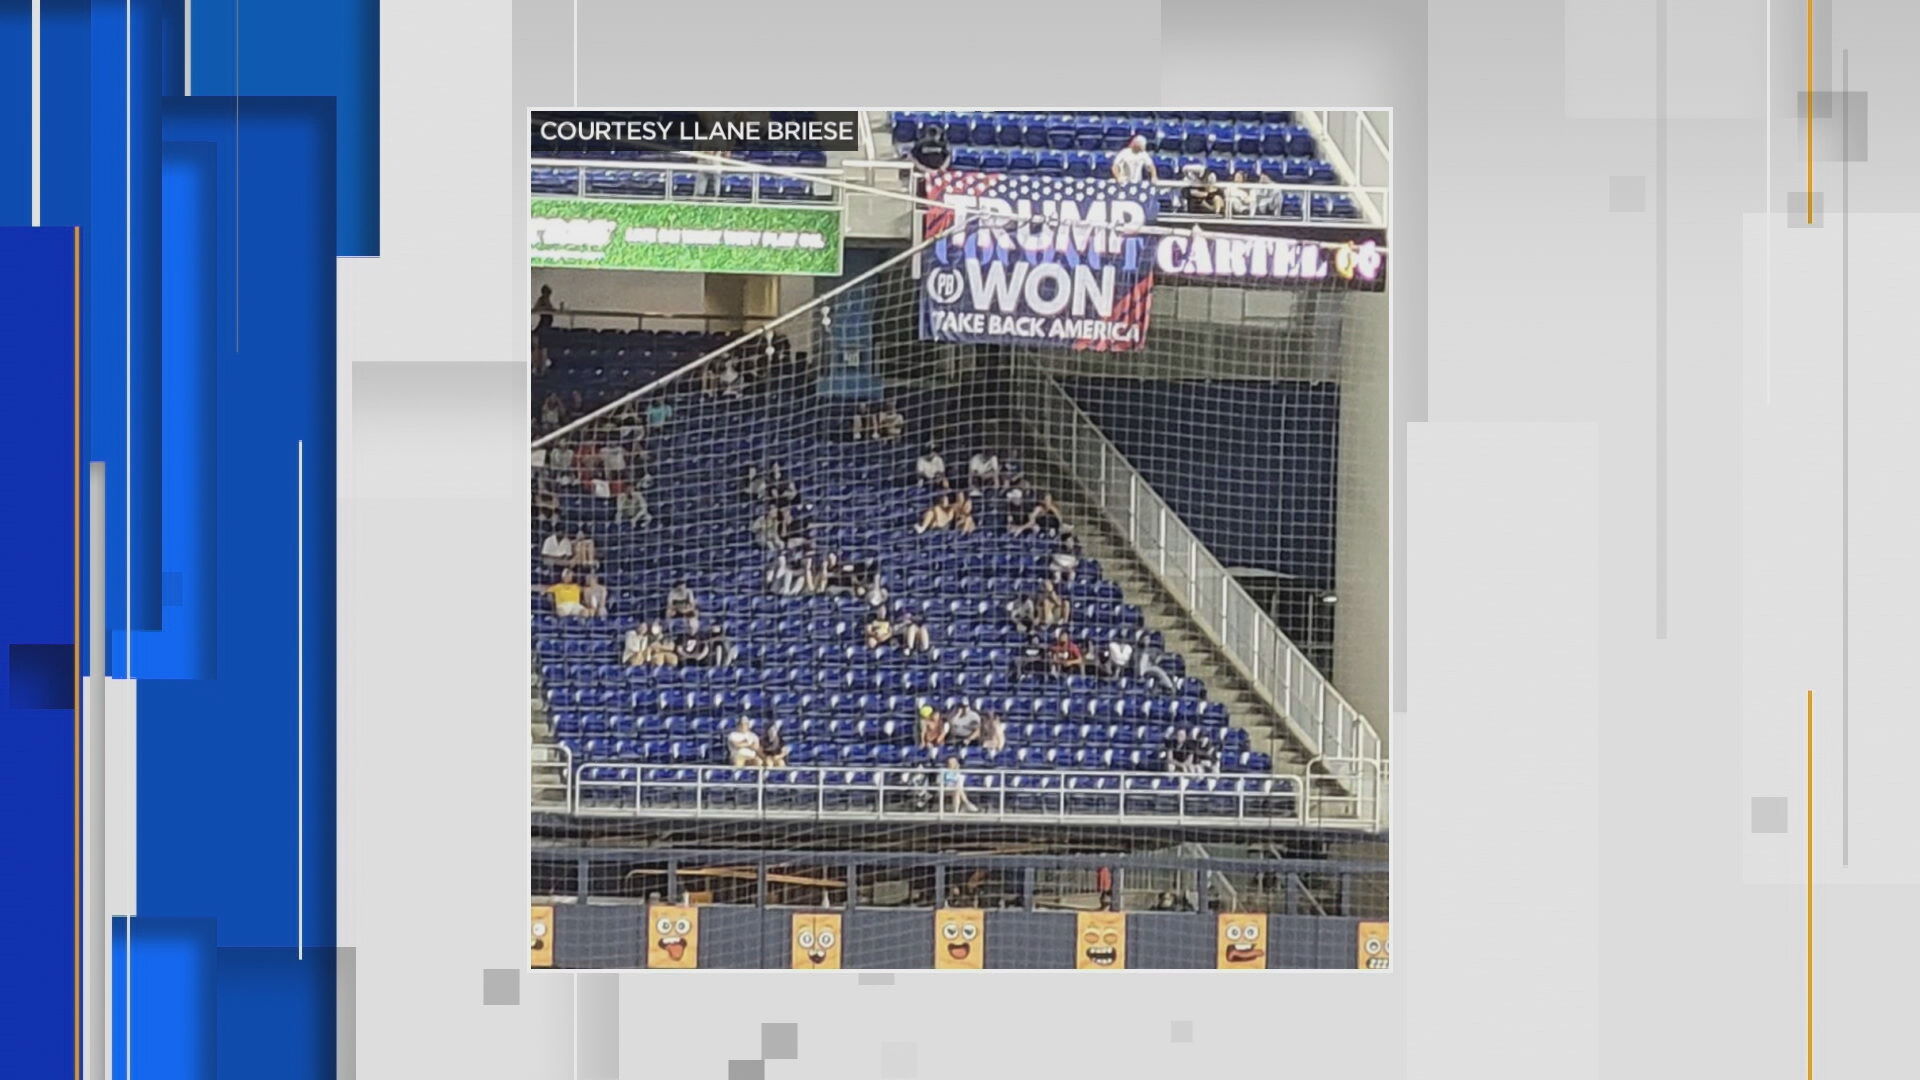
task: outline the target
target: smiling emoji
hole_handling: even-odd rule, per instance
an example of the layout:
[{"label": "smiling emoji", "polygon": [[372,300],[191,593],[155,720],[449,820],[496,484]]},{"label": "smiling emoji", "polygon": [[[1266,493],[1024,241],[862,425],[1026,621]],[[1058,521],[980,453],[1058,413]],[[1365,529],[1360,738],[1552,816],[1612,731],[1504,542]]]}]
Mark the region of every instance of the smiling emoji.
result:
[{"label": "smiling emoji", "polygon": [[648,932],[648,968],[697,968],[698,940],[698,911],[693,907],[655,906],[649,909]]},{"label": "smiling emoji", "polygon": [[1075,967],[1084,970],[1109,970],[1124,969],[1126,965],[1126,917],[1122,912],[1081,912],[1077,914]]},{"label": "smiling emoji", "polygon": [[1369,921],[1358,923],[1358,967],[1365,970],[1390,970],[1390,952],[1389,923]]},{"label": "smiling emoji", "polygon": [[984,912],[972,909],[943,909],[935,912],[935,968],[978,970],[984,968]]},{"label": "smiling emoji", "polygon": [[1262,914],[1238,913],[1221,913],[1218,918],[1218,937],[1217,968],[1227,970],[1264,968],[1266,955],[1263,939],[1268,918]]}]

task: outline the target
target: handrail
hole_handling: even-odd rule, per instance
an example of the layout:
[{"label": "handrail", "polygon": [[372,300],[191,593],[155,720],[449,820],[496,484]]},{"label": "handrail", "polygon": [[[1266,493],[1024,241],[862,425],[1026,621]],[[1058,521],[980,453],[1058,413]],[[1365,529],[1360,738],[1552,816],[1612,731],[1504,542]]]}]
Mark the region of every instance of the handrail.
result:
[{"label": "handrail", "polygon": [[[572,813],[575,808],[575,771],[572,752],[564,743],[556,742],[535,744],[530,749],[536,752],[541,750],[558,751],[559,760],[536,760],[531,763],[532,768],[546,770],[557,766],[562,772],[560,784],[556,786],[563,792],[566,813]],[[534,790],[554,790],[552,786],[535,788]]]},{"label": "handrail", "polygon": [[[977,810],[950,809],[952,788],[943,780],[944,769],[904,766],[825,764],[752,769],[719,765],[679,765],[616,761],[579,763],[573,767],[568,812],[578,816],[634,816],[653,809],[711,817],[813,817],[845,815],[909,818],[918,821],[1085,821],[1096,819],[1223,825],[1368,828],[1367,820],[1357,815],[1350,820],[1311,810],[1312,784],[1297,776],[1271,774],[1176,774],[1130,771],[989,769],[960,769],[960,788]],[[827,794],[867,797],[858,805],[835,805]],[[769,774],[808,774],[804,780],[768,783]],[[1047,786],[1022,787],[1013,782],[1028,777],[1052,780]],[[1074,786],[1074,781],[1115,780],[1110,787]],[[646,795],[672,796],[665,806],[649,807]],[[1042,804],[1039,810],[1015,809],[1016,800]],[[731,773],[753,772],[750,783],[732,779]],[[768,801],[769,790],[786,794],[779,804]],[[925,784],[900,780],[901,776],[927,777]],[[1345,805],[1350,797],[1319,796]],[[1232,781],[1232,790],[1217,790],[1221,781]],[[597,768],[614,776],[585,776]],[[690,772],[692,779],[658,775]]]},{"label": "handrail", "polygon": [[[720,181],[729,176],[775,175],[794,179],[828,181],[839,179],[843,170],[831,167],[784,166],[777,170],[746,161],[568,159],[536,158],[529,161],[529,169],[568,170],[574,172],[572,197],[609,202],[677,202],[704,205],[708,203],[740,204],[739,198],[722,198]],[[605,193],[587,190],[587,173],[591,171],[619,171],[662,175],[664,182],[660,193],[643,195]],[[832,193],[829,198],[765,199],[761,183],[753,183],[745,204],[818,209],[844,209],[845,188],[836,183],[825,183]],[[693,174],[713,177],[709,192],[701,192],[697,184],[693,195],[675,195],[673,181],[675,175]],[[544,197],[566,197],[558,192]],[[542,197],[543,193],[533,192],[533,197]]]},{"label": "handrail", "polygon": [[584,318],[633,320],[636,329],[644,329],[646,320],[701,322],[710,326],[713,322],[742,323],[755,323],[770,322],[780,317],[773,315],[649,312],[603,309],[578,309],[560,305],[550,309],[530,309],[531,316],[552,315],[557,323],[565,321],[569,330],[574,328],[573,319]]},{"label": "handrail", "polygon": [[[1041,410],[1042,434],[1053,451],[1163,585],[1238,668],[1311,755],[1332,760],[1384,761],[1385,747],[1376,730],[1285,635],[1115,446],[1050,375],[1041,375],[1056,399],[1056,408]],[[1370,774],[1379,782],[1379,769]]]},{"label": "handrail", "polygon": [[[1326,124],[1325,117],[1331,114],[1331,110],[1301,110],[1299,115],[1318,146],[1339,175],[1350,183],[1356,183],[1358,179],[1352,166],[1336,141],[1331,136]],[[1387,217],[1381,211],[1373,196],[1373,192],[1380,189],[1363,190],[1360,199],[1363,215],[1372,226],[1384,228],[1388,227]]]}]

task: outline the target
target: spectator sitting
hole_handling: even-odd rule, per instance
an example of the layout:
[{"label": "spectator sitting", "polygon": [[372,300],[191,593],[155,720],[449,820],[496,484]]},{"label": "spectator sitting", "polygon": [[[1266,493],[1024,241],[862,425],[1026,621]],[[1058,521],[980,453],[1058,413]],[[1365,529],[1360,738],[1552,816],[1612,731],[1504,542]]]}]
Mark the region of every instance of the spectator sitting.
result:
[{"label": "spectator sitting", "polygon": [[974,486],[982,488],[998,488],[1003,480],[1001,463],[997,455],[985,450],[976,453],[970,458],[968,467],[970,480]]},{"label": "spectator sitting", "polygon": [[1194,183],[1185,189],[1185,208],[1188,213],[1220,215],[1224,213],[1225,199],[1215,173],[1207,171]]},{"label": "spectator sitting", "polygon": [[577,531],[572,541],[573,565],[584,567],[594,567],[598,566],[596,542],[582,529]]},{"label": "spectator sitting", "polygon": [[946,766],[942,773],[942,784],[953,811],[979,812],[979,808],[968,798],[963,785],[963,778],[958,757],[949,756],[946,761]]},{"label": "spectator sitting", "polygon": [[1122,636],[1115,636],[1107,642],[1104,651],[1104,674],[1117,678],[1130,674],[1133,670],[1135,647],[1131,641]]},{"label": "spectator sitting", "polygon": [[774,505],[782,507],[790,506],[798,500],[797,486],[786,474],[782,465],[776,462],[770,468],[767,480],[767,496]]},{"label": "spectator sitting", "polygon": [[1076,538],[1069,536],[1063,543],[1050,557],[1049,570],[1052,581],[1063,586],[1071,582],[1076,575],[1079,565],[1080,546]]},{"label": "spectator sitting", "polygon": [[875,649],[890,643],[893,639],[894,629],[883,609],[875,609],[865,626],[864,634],[866,646],[870,649]]},{"label": "spectator sitting", "polygon": [[971,535],[977,528],[977,522],[974,513],[973,493],[955,492],[956,499],[953,505],[954,509],[952,527],[962,535]]},{"label": "spectator sitting", "polygon": [[1198,774],[1218,774],[1221,769],[1221,747],[1204,729],[1196,729],[1192,742],[1192,758],[1191,771]]},{"label": "spectator sitting", "polygon": [[962,700],[948,715],[946,729],[946,739],[964,746],[977,741],[981,736],[982,714],[970,701]]},{"label": "spectator sitting", "polygon": [[915,529],[915,533],[924,533],[930,530],[945,529],[955,524],[960,496],[953,492],[943,492],[935,497],[933,504],[925,511]]},{"label": "spectator sitting", "polygon": [[667,633],[664,623],[656,620],[651,626],[646,637],[646,663],[651,666],[679,667],[679,653],[671,636]]},{"label": "spectator sitting", "polygon": [[787,751],[782,732],[782,721],[776,719],[769,726],[764,737],[760,741],[759,753],[764,766],[776,768],[785,767]]},{"label": "spectator sitting", "polygon": [[1014,535],[1022,535],[1033,532],[1051,536],[1059,534],[1062,528],[1062,522],[1057,506],[1050,495],[1043,495],[1031,508],[1024,522],[1014,527],[1010,532]]},{"label": "spectator sitting", "polygon": [[644,494],[636,487],[629,486],[617,495],[615,515],[616,523],[643,526],[650,525],[653,519]]},{"label": "spectator sitting", "polygon": [[635,626],[626,632],[626,640],[620,644],[620,663],[626,667],[638,667],[647,661],[647,651],[654,647],[646,625]]},{"label": "spectator sitting", "polygon": [[907,655],[931,653],[931,644],[929,628],[919,616],[909,613],[902,616],[900,632],[902,651]]},{"label": "spectator sitting", "polygon": [[565,617],[578,617],[586,615],[587,611],[582,602],[582,586],[575,581],[572,569],[563,569],[557,582],[548,586],[535,586],[535,590],[548,593],[552,598],[555,614]]},{"label": "spectator sitting", "polygon": [[917,745],[923,749],[931,749],[939,746],[945,738],[945,723],[933,706],[928,704],[922,704],[918,711]]},{"label": "spectator sitting", "polygon": [[574,561],[573,539],[557,529],[542,542],[541,557],[544,563],[551,566],[570,564]]},{"label": "spectator sitting", "polygon": [[711,643],[696,617],[689,620],[689,627],[676,646],[682,666],[705,667],[711,659]]},{"label": "spectator sitting", "polygon": [[946,463],[934,444],[929,443],[925,453],[916,460],[916,472],[920,483],[924,486],[938,488],[946,488]]},{"label": "spectator sitting", "polygon": [[543,523],[553,524],[557,533],[560,507],[559,499],[546,476],[541,475],[538,480],[535,492],[534,504],[537,518]]},{"label": "spectator sitting", "polygon": [[1227,193],[1228,216],[1250,216],[1254,208],[1255,195],[1246,172],[1237,169],[1232,175],[1232,186]]},{"label": "spectator sitting", "polygon": [[807,589],[808,579],[804,567],[798,564],[795,558],[782,550],[776,555],[768,573],[768,585],[771,591],[780,596],[787,597],[797,596]]},{"label": "spectator sitting", "polygon": [[695,617],[699,614],[695,595],[688,582],[683,579],[674,585],[668,594],[665,609],[665,616],[669,619]]},{"label": "spectator sitting", "polygon": [[1079,644],[1072,639],[1064,628],[1056,631],[1048,652],[1049,665],[1056,674],[1072,675],[1081,671],[1085,661],[1084,651]]},{"label": "spectator sitting", "polygon": [[765,497],[768,491],[768,481],[756,465],[748,464],[742,483],[742,491],[745,496],[756,501]]},{"label": "spectator sitting", "polygon": [[598,618],[606,616],[609,597],[608,589],[595,574],[589,573],[586,578],[585,586],[582,591],[582,603],[585,616]]},{"label": "spectator sitting", "polygon": [[980,746],[990,754],[996,754],[1005,748],[1005,728],[998,713],[988,711],[983,713],[981,727]]},{"label": "spectator sitting", "polygon": [[851,420],[851,440],[857,442],[870,438],[877,438],[875,419],[867,402],[858,402]]},{"label": "spectator sitting", "polygon": [[1134,637],[1134,649],[1135,675],[1142,679],[1157,682],[1169,693],[1176,692],[1177,688],[1173,679],[1158,662],[1157,650],[1153,646],[1148,631],[1143,628],[1136,631]]},{"label": "spectator sitting", "polygon": [[654,400],[647,408],[646,415],[648,424],[650,429],[657,430],[664,428],[672,418],[674,410],[670,403],[662,398]]},{"label": "spectator sitting", "polygon": [[872,421],[873,438],[883,441],[891,441],[899,439],[904,434],[904,418],[898,410],[883,404],[880,410],[874,414]]},{"label": "spectator sitting", "polygon": [[1165,756],[1167,771],[1175,773],[1188,773],[1193,771],[1194,749],[1187,732],[1184,728],[1175,728],[1166,738],[1163,743],[1163,752]]},{"label": "spectator sitting", "polygon": [[863,600],[870,608],[884,610],[890,599],[890,593],[879,579],[877,572],[866,584],[866,588],[861,594]]},{"label": "spectator sitting", "polygon": [[726,740],[730,762],[733,767],[757,767],[763,764],[760,739],[752,730],[752,720],[743,716],[737,722],[734,730],[727,735]]},{"label": "spectator sitting", "polygon": [[799,503],[783,511],[783,539],[790,545],[795,542],[810,539],[815,509],[812,503]]},{"label": "spectator sitting", "polygon": [[564,420],[564,404],[558,393],[550,393],[544,400],[541,407],[541,423],[544,429],[557,428]]},{"label": "spectator sitting", "polygon": [[1038,611],[1033,596],[1027,593],[1021,593],[1008,603],[1007,610],[1011,622],[1023,633],[1031,633],[1038,623]]},{"label": "spectator sitting", "polygon": [[786,522],[785,513],[778,508],[768,506],[766,510],[756,515],[750,526],[750,531],[756,543],[762,548],[771,552],[782,552],[786,546],[783,534]]},{"label": "spectator sitting", "polygon": [[942,126],[937,124],[930,124],[920,130],[911,150],[913,159],[923,170],[936,171],[946,168],[952,158],[951,149]]},{"label": "spectator sitting", "polygon": [[1042,581],[1037,603],[1038,613],[1038,623],[1043,626],[1057,626],[1067,623],[1071,618],[1072,609],[1070,601],[1058,592],[1050,578]]}]

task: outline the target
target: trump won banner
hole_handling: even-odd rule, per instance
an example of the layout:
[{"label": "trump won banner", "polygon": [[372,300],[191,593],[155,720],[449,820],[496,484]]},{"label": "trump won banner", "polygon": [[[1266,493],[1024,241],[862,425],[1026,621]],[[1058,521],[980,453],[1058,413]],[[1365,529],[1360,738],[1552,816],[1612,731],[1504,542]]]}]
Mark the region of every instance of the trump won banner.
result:
[{"label": "trump won banner", "polygon": [[1152,185],[1055,175],[981,173],[946,170],[928,175],[927,199],[943,205],[926,211],[926,237],[959,227],[927,248],[921,265],[922,337],[939,342],[1021,344],[1110,351],[1137,349],[1144,343],[1153,279],[1153,245],[1138,229],[1152,222],[1158,211]]}]

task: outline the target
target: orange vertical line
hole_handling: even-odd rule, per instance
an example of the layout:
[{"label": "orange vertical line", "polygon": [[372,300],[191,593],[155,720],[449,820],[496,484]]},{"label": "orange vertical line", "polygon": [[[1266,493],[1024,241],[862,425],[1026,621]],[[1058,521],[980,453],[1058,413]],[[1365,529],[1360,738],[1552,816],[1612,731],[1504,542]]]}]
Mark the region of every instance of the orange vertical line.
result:
[{"label": "orange vertical line", "polygon": [[1814,875],[1813,802],[1813,692],[1808,689],[1806,697],[1806,760],[1807,764],[1806,787],[1806,990],[1806,1073],[1809,1080],[1813,1077],[1813,990]]},{"label": "orange vertical line", "polygon": [[1806,11],[1807,33],[1807,71],[1806,122],[1807,224],[1811,225],[1814,221],[1813,202],[1814,185],[1813,140],[1814,116],[1814,11],[1813,0],[1807,0]]}]

